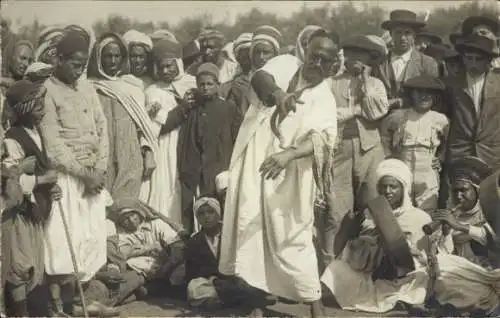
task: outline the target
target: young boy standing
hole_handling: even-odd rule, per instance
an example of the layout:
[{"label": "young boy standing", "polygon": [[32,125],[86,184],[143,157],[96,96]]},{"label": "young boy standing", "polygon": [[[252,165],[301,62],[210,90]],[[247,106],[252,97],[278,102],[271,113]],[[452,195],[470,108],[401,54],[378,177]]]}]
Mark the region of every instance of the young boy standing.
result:
[{"label": "young boy standing", "polygon": [[216,177],[228,169],[233,148],[241,121],[235,106],[219,97],[219,70],[215,64],[206,63],[199,66],[196,77],[197,90],[190,102],[193,106],[180,130],[178,153],[179,175],[182,186],[182,207],[183,213],[190,213],[190,219],[194,219],[192,213],[193,200],[197,192],[203,195],[216,194]]},{"label": "young boy standing", "polygon": [[[43,230],[49,217],[53,200],[58,200],[61,196],[61,190],[56,183],[57,175],[50,167],[45,148],[40,135],[39,123],[44,116],[44,108],[43,104],[44,90],[40,84],[34,84],[27,80],[22,80],[11,86],[6,95],[8,101],[12,108],[14,116],[11,127],[7,132],[3,142],[6,152],[2,160],[2,166],[6,169],[11,169],[16,166],[19,168],[19,185],[23,193],[22,200],[10,206],[2,214],[2,251],[4,256],[3,263],[3,283],[6,289],[6,309],[9,316],[25,316],[42,314],[28,311],[28,301],[32,291],[43,283],[45,267],[44,262]],[[2,194],[9,194],[9,183],[2,182]]]}]

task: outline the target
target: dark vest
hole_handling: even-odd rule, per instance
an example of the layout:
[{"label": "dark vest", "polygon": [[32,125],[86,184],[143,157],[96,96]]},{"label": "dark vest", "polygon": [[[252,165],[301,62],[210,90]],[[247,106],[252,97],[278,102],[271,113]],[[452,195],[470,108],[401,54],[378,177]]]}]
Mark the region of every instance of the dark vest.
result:
[{"label": "dark vest", "polygon": [[[45,151],[45,147],[42,141],[42,150],[40,150],[32,138],[26,132],[23,127],[15,126],[8,130],[5,137],[14,140],[19,143],[25,153],[26,157],[34,156],[36,158],[35,169],[35,175],[40,176],[46,173],[50,167],[48,158]],[[22,211],[26,217],[35,222],[43,222],[48,219],[52,206],[52,202],[50,198],[50,192],[54,184],[44,184],[40,185],[36,185],[32,192],[36,200],[36,204],[30,202],[29,198],[25,198]]]}]

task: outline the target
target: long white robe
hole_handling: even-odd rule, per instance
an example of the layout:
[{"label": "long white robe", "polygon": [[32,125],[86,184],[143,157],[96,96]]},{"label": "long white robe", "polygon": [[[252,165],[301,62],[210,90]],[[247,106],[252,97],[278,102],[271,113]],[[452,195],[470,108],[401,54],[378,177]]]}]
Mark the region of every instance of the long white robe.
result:
[{"label": "long white robe", "polygon": [[166,121],[169,112],[178,105],[173,92],[175,90],[178,95],[183,96],[187,90],[196,86],[195,78],[189,75],[184,75],[182,81],[178,84],[168,85],[159,83],[153,84],[146,90],[146,103],[147,107],[155,103],[161,104],[161,109],[153,120],[153,127],[158,139],[158,152],[156,156],[156,168],[151,178],[151,191],[146,198],[141,196],[142,200],[161,213],[172,219],[172,221],[182,224],[181,198],[181,188],[178,175],[177,162],[177,146],[180,127],[179,127],[164,135],[159,135],[161,127]]},{"label": "long white robe", "polygon": [[[366,241],[361,245],[352,244],[360,239],[348,244],[341,260],[334,260],[321,277],[322,282],[329,288],[342,308],[348,310],[358,310],[368,312],[382,313],[393,309],[399,300],[409,304],[420,305],[424,303],[428,279],[428,275],[423,248],[426,239],[421,227],[432,220],[426,212],[416,208],[407,208],[403,214],[397,218],[403,232],[407,234],[409,246],[421,252],[420,257],[421,261],[415,258],[416,270],[403,278],[395,280],[380,280],[372,281],[370,272],[366,271],[370,266],[365,264],[374,262],[373,252],[380,247],[378,242],[374,241],[371,247]],[[440,269],[435,288],[437,301],[443,305],[448,303],[462,309],[479,309],[490,310],[499,305],[500,291],[500,269],[494,270],[487,270],[459,256],[440,253],[436,257]],[[365,271],[360,268],[365,266]]]},{"label": "long white robe", "polygon": [[[258,170],[265,158],[280,151],[278,139],[272,133],[270,126],[270,118],[274,108],[263,107],[252,90],[251,105],[240,129],[233,152],[230,167],[221,243],[221,251],[219,268],[222,274],[239,276],[251,285],[272,294],[290,299],[301,301],[317,301],[321,295],[316,256],[313,244],[313,207],[317,192],[313,170],[313,161],[319,154],[318,139],[331,141],[331,147],[336,135],[336,107],[335,100],[326,83],[323,82],[317,86],[304,92],[301,98],[303,105],[298,105],[296,113],[292,113],[282,122],[280,127],[285,139],[285,146],[295,145],[305,138],[313,138],[315,145],[315,152],[313,156],[292,161],[276,180],[264,180]],[[300,66],[300,61],[293,56],[284,55],[272,59],[263,69],[275,77],[277,86],[286,91],[290,81]]]}]

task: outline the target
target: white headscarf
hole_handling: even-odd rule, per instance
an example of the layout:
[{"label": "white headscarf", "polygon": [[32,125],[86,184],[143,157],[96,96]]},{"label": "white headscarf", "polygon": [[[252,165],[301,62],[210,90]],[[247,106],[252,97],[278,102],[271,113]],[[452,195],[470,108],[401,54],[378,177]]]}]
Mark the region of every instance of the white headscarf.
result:
[{"label": "white headscarf", "polygon": [[393,210],[394,214],[401,212],[409,208],[414,207],[410,196],[412,189],[412,174],[409,168],[403,161],[396,159],[391,159],[384,160],[380,163],[376,171],[376,175],[377,185],[384,176],[389,176],[394,178],[399,181],[402,185],[404,189],[404,196],[402,204],[400,208]]},{"label": "white headscarf", "polygon": [[145,34],[136,30],[132,29],[123,34],[123,39],[128,48],[131,44],[138,44],[143,45],[148,52],[152,51],[153,45],[151,38],[149,37]]},{"label": "white headscarf", "polygon": [[296,45],[296,55],[303,63],[305,59],[305,50],[302,44],[304,37],[309,37],[313,32],[317,30],[322,29],[320,26],[314,25],[308,25],[302,29],[299,34],[297,38]]}]

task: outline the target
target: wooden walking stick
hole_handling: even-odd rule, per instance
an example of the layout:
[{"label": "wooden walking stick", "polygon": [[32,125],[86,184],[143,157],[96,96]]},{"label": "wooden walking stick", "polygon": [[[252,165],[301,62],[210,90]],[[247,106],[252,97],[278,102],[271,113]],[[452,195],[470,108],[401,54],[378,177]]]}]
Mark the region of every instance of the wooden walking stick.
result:
[{"label": "wooden walking stick", "polygon": [[73,265],[77,285],[81,300],[84,317],[87,318],[89,317],[88,313],[85,299],[83,291],[82,285],[79,278],[79,273],[77,261],[69,231],[67,222],[61,201],[58,199],[58,204],[66,236]]}]

